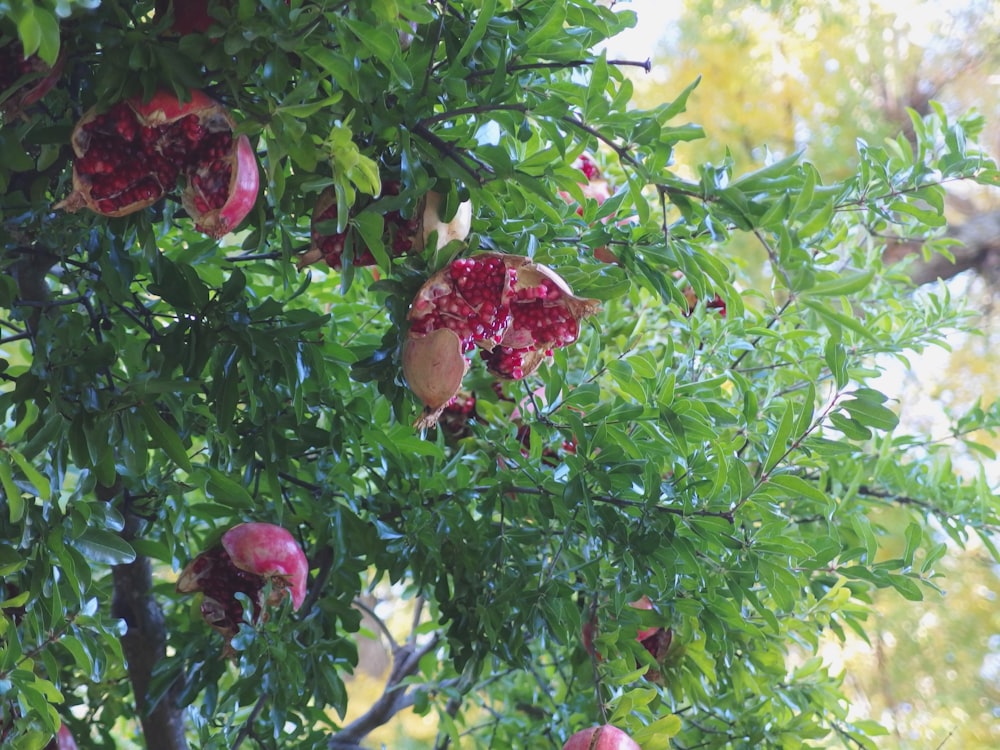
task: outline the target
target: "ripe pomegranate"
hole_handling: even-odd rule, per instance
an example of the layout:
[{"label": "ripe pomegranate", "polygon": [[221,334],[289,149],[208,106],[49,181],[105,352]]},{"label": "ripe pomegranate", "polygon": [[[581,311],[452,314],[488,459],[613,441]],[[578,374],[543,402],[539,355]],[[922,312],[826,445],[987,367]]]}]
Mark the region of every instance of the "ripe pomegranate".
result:
[{"label": "ripe pomegranate", "polygon": [[[406,219],[399,210],[384,212],[383,240],[391,257],[398,257],[425,249],[432,233],[437,232],[437,246],[441,247],[455,239],[464,240],[471,228],[472,209],[470,201],[463,202],[450,222],[443,221],[440,214],[443,196],[430,190],[417,204],[413,216]],[[341,268],[347,232],[323,233],[319,227],[324,222],[334,222],[337,218],[337,205],[335,191],[329,187],[319,197],[313,210],[311,230],[313,246],[300,258],[299,269],[323,259],[330,268]],[[353,247],[353,266],[371,266],[377,263],[368,246]],[[394,196],[400,194],[400,183],[388,180],[383,187],[382,196]]]},{"label": "ripe pomegranate", "polygon": [[203,33],[216,21],[208,12],[208,0],[156,0],[155,9],[157,18],[165,15],[169,8],[173,8],[173,20],[170,31],[182,36],[193,33]]},{"label": "ripe pomegranate", "polygon": [[44,750],[77,750],[77,745],[73,736],[65,725],[61,724],[56,736],[46,745]]},{"label": "ripe pomegranate", "polygon": [[463,356],[478,347],[489,371],[503,379],[520,379],[533,373],[552,349],[573,343],[579,335],[579,320],[598,311],[598,301],[575,296],[562,278],[552,270],[525,257],[494,253],[483,253],[470,257],[456,259],[428,279],[415,296],[408,314],[411,326],[403,347],[402,362],[408,384],[425,405],[424,415],[417,422],[418,427],[432,426],[457,390],[469,365]]},{"label": "ripe pomegranate", "polygon": [[[61,53],[52,67],[36,55],[24,56],[24,49],[19,41],[13,41],[0,47],[0,113],[7,117],[13,117],[29,106],[39,101],[54,87],[61,75],[66,54]],[[22,78],[26,79],[19,84]]]},{"label": "ripe pomegranate", "polygon": [[[262,610],[264,605],[277,606],[287,594],[291,597],[293,608],[298,609],[304,600],[309,566],[303,551],[290,532],[274,524],[250,522],[234,526],[223,534],[219,543],[200,554],[185,567],[178,579],[175,589],[180,593],[202,592],[201,614],[205,620],[228,640],[236,634],[243,617],[243,607],[234,595],[238,592],[245,593],[254,604],[253,621],[268,617]],[[269,581],[271,585],[270,595],[263,601],[263,589]]]},{"label": "ripe pomegranate", "polygon": [[[682,291],[688,306],[685,315],[688,316],[692,314],[696,308],[699,300],[692,286],[686,286]],[[706,309],[711,310],[718,310],[721,317],[726,318],[726,302],[716,293],[712,299],[706,302]]]},{"label": "ripe pomegranate", "polygon": [[[530,417],[534,417],[536,400],[542,407],[547,403],[544,386],[534,390],[531,396],[524,397],[513,409],[510,414],[510,421],[518,426],[515,438],[523,445],[521,452],[522,456],[526,458],[530,455],[532,432],[529,422]],[[547,446],[543,448],[541,456],[543,463],[549,466],[556,466],[561,459],[563,453],[576,453],[577,441],[574,436],[563,440],[557,449]],[[502,389],[498,389],[497,393],[501,400],[514,401],[503,395]],[[570,407],[574,411],[584,414],[581,410]],[[498,384],[502,381],[493,381]]]},{"label": "ripe pomegranate", "polygon": [[124,216],[151,205],[173,191],[182,178],[181,202],[199,230],[217,239],[235,228],[247,215],[256,201],[259,184],[258,166],[253,149],[246,135],[234,136],[232,116],[218,103],[196,89],[187,103],[162,90],[147,103],[135,98],[120,102],[102,114],[93,109],[84,114],[73,131],[72,144],[77,158],[73,168],[73,192],[55,207],[75,211],[85,207],[105,216]]},{"label": "ripe pomegranate", "polygon": [[[672,632],[671,628],[655,627],[639,629],[636,634],[636,639],[653,657],[658,664],[662,663],[666,656],[672,641]],[[603,660],[601,654],[597,652],[594,642],[598,633],[598,623],[594,618],[586,620],[582,627],[582,640],[585,650],[599,661]],[[653,609],[653,604],[647,595],[629,605],[637,609],[649,610]],[[663,677],[659,671],[650,669],[644,675],[648,681],[660,684]]]},{"label": "ripe pomegranate", "polygon": [[640,746],[623,731],[611,725],[604,725],[579,731],[570,737],[564,746],[562,750],[642,750]]},{"label": "ripe pomegranate", "polygon": [[711,301],[710,299],[706,304],[706,308],[710,310],[718,310],[722,318],[726,317],[726,302],[716,293]]},{"label": "ripe pomegranate", "polygon": [[445,406],[439,419],[439,426],[449,438],[456,440],[470,436],[472,432],[469,422],[476,417],[476,408],[477,400],[474,392],[460,390]]}]

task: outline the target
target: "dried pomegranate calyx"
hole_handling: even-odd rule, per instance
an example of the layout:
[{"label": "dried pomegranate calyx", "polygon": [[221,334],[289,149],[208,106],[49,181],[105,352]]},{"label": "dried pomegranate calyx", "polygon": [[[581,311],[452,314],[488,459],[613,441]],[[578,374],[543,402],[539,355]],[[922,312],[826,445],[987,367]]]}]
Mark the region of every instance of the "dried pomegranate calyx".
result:
[{"label": "dried pomegranate calyx", "polygon": [[88,110],[73,129],[72,144],[76,157],[73,168],[73,191],[55,207],[75,211],[84,207],[106,216],[125,216],[152,205],[176,189],[179,182],[184,182],[180,200],[200,231],[217,238],[232,230],[246,217],[256,201],[259,185],[256,156],[246,135],[234,135],[234,121],[222,105],[196,89],[184,103],[169,92],[160,91],[147,102],[137,98],[120,101],[106,111]]}]

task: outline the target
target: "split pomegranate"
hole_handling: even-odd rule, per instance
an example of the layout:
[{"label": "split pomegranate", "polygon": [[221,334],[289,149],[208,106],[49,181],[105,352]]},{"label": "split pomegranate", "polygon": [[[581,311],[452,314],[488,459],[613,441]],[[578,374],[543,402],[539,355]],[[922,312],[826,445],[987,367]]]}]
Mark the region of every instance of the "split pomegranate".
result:
[{"label": "split pomegranate", "polygon": [[[445,222],[440,215],[443,198],[438,192],[430,191],[417,203],[413,216],[408,219],[398,210],[384,212],[383,240],[391,258],[425,250],[433,232],[437,237],[437,246],[442,247],[451,241],[465,239],[471,228],[472,209],[470,201],[463,202],[450,222]],[[347,232],[322,232],[321,225],[325,223],[332,224],[337,218],[336,192],[329,187],[319,197],[313,211],[311,227],[312,247],[300,258],[299,269],[323,259],[330,268],[342,268]],[[377,263],[369,247],[362,245],[353,247],[353,266],[371,266]],[[388,180],[383,187],[382,196],[394,196],[400,194],[400,183]]]},{"label": "split pomegranate", "polygon": [[[692,286],[686,286],[682,292],[687,303],[687,309],[684,316],[691,316],[696,308],[699,300]],[[721,317],[725,318],[727,310],[726,302],[718,294],[714,294],[713,298],[706,302],[706,310],[717,310]]]},{"label": "split pomegranate", "polygon": [[604,725],[579,731],[571,736],[564,746],[562,750],[642,750],[640,746],[623,731],[611,725]]},{"label": "split pomegranate", "polygon": [[58,81],[62,71],[65,55],[61,53],[57,59],[55,64],[51,67],[36,55],[24,56],[23,47],[19,42],[15,41],[0,47],[0,99],[0,113],[11,118],[29,106],[41,100],[54,86]]},{"label": "split pomegranate", "polygon": [[232,117],[220,104],[199,91],[192,91],[190,101],[181,102],[170,93],[160,92],[147,103],[137,99],[124,100],[102,113],[93,108],[84,115],[73,130],[72,143],[76,158],[73,169],[73,192],[55,207],[75,211],[85,207],[105,216],[125,216],[156,203],[183,182],[181,202],[198,230],[218,239],[236,227],[247,216],[256,201],[259,184],[258,166],[253,149],[246,135],[234,136]]},{"label": "split pomegranate", "polygon": [[[575,296],[562,278],[552,270],[525,257],[494,253],[485,253],[456,259],[425,282],[412,302],[408,316],[411,326],[403,350],[403,369],[410,387],[425,404],[425,413],[417,422],[418,427],[434,425],[444,407],[456,393],[468,365],[463,356],[478,347],[489,371],[504,379],[521,379],[535,371],[552,349],[573,343],[579,337],[579,320],[598,311],[598,301]],[[444,330],[450,331],[453,337],[436,333]]]},{"label": "split pomegranate", "polygon": [[[253,604],[253,621],[268,617],[264,606],[277,606],[286,596],[290,596],[294,610],[303,604],[309,565],[301,548],[287,529],[272,524],[251,522],[237,525],[224,533],[219,543],[199,555],[186,566],[179,576],[176,586],[178,593],[203,593],[201,613],[206,622],[221,633],[228,641],[236,634],[243,619],[243,607],[235,597],[235,593],[244,593]],[[264,600],[264,588],[268,582],[271,586],[270,595]]]}]

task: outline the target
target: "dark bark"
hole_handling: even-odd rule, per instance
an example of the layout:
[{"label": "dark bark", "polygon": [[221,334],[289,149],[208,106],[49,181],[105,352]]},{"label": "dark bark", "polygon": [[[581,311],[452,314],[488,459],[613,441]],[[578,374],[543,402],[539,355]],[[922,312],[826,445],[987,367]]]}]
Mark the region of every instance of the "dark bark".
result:
[{"label": "dark bark", "polygon": [[[178,708],[175,697],[180,685],[176,685],[149,711],[146,698],[154,666],[166,653],[166,631],[163,613],[152,593],[153,583],[150,560],[140,554],[132,563],[113,567],[114,592],[112,615],[123,619],[128,627],[121,641],[135,698],[138,717],[141,723],[148,750],[187,750],[182,711]],[[132,536],[129,532],[135,521],[133,516],[126,528],[125,538]]]}]

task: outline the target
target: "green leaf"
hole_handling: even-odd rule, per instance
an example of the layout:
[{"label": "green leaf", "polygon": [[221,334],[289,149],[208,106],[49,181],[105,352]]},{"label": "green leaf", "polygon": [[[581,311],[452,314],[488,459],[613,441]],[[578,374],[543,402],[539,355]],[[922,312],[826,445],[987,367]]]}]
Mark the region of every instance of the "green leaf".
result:
[{"label": "green leaf", "polygon": [[667,750],[672,747],[671,738],[680,733],[683,724],[680,717],[675,714],[668,714],[657,719],[648,725],[632,731],[631,735],[635,742],[644,750]]},{"label": "green leaf", "polygon": [[908,567],[912,566],[915,553],[921,543],[923,536],[923,529],[921,525],[915,521],[911,521],[907,526],[905,533],[905,546],[903,556],[904,563]]},{"label": "green leaf", "polygon": [[10,459],[17,465],[28,480],[35,488],[38,495],[41,499],[47,500],[51,494],[50,484],[48,480],[17,451],[12,448],[8,448],[6,452]]},{"label": "green leaf", "polygon": [[208,475],[206,490],[209,495],[221,504],[235,508],[252,508],[254,504],[253,498],[243,486],[219,470],[207,467],[198,471],[205,471]]},{"label": "green leaf", "polygon": [[88,559],[94,562],[109,565],[127,564],[134,561],[136,554],[132,546],[118,535],[101,528],[87,528],[80,536],[73,540],[73,545]]},{"label": "green leaf", "polygon": [[176,432],[161,418],[156,409],[147,404],[137,405],[136,410],[141,418],[148,432],[153,446],[160,448],[181,468],[190,473],[194,470],[182,442]]},{"label": "green leaf", "polygon": [[875,274],[875,268],[864,270],[842,275],[830,280],[816,284],[799,292],[800,297],[807,296],[837,296],[854,294],[863,290],[869,285]]},{"label": "green leaf", "polygon": [[763,465],[763,474],[768,474],[785,455],[790,437],[795,423],[794,404],[790,402],[786,404],[776,431],[770,438],[771,444]]},{"label": "green leaf", "polygon": [[0,482],[8,505],[10,520],[13,524],[21,521],[25,512],[25,503],[20,490],[14,481],[12,469],[7,456],[5,451],[0,456]]},{"label": "green leaf", "polygon": [[893,430],[898,424],[899,418],[896,413],[880,404],[863,399],[853,399],[840,402],[839,406],[849,413],[852,418],[862,425],[881,430]]},{"label": "green leaf", "polygon": [[497,0],[483,0],[482,6],[479,11],[474,24],[458,53],[454,58],[455,63],[463,65],[470,53],[480,42],[486,34],[489,24],[494,18],[496,11]]}]

